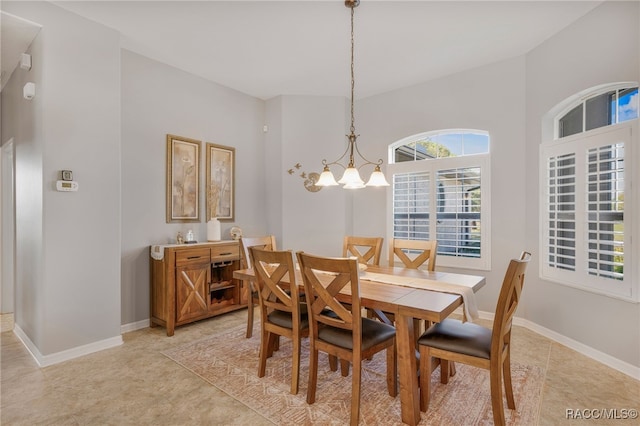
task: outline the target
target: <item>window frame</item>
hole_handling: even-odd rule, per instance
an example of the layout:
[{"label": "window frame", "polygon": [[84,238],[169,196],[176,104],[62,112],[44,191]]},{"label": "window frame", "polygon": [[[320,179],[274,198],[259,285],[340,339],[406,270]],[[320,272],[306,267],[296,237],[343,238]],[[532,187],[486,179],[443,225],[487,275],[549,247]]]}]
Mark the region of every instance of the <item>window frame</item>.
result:
[{"label": "window frame", "polygon": [[[388,146],[389,160],[387,168],[387,175],[392,179],[397,174],[428,171],[430,188],[429,195],[430,217],[436,217],[437,211],[437,172],[444,170],[476,167],[480,168],[481,182],[481,204],[480,211],[481,223],[480,234],[481,254],[479,258],[457,256],[439,255],[437,265],[443,267],[458,268],[487,271],[491,269],[491,189],[490,134],[486,131],[467,129],[446,129],[422,133],[402,139],[393,143]],[[399,146],[423,139],[432,134],[455,133],[460,132],[473,132],[487,135],[489,139],[489,153],[471,154],[461,156],[398,162],[394,163],[392,158],[395,149]],[[387,237],[389,241],[394,238],[394,183],[387,188]],[[436,220],[429,220],[429,236],[436,236]]]},{"label": "window frame", "polygon": [[[540,261],[539,266],[540,279],[585,291],[627,301],[638,302],[639,284],[634,282],[634,277],[638,276],[638,265],[633,260],[637,251],[638,229],[634,228],[633,223],[638,220],[640,210],[638,202],[633,192],[634,182],[638,181],[638,167],[640,163],[638,155],[638,119],[606,126],[541,143],[539,151],[539,183],[540,187],[539,220],[540,233],[539,240]],[[623,281],[589,274],[588,269],[588,226],[587,193],[586,157],[591,148],[615,144],[624,140],[624,250],[625,268]],[[566,270],[549,266],[549,249],[548,184],[547,167],[549,158],[574,152],[576,160],[575,207],[576,261],[575,270]],[[562,117],[566,112],[579,103],[575,102],[556,116],[554,123],[557,125],[557,117]],[[557,126],[553,133],[557,136]]]},{"label": "window frame", "polygon": [[[611,91],[616,91],[633,87],[638,87],[638,83],[634,82],[621,82],[619,83],[601,85],[594,88],[588,89],[569,98],[564,101],[561,108],[553,118],[553,139],[554,141],[582,134],[599,129],[609,127],[626,122],[619,122],[589,130],[585,130],[587,120],[585,119],[587,111],[586,104],[588,100]],[[582,105],[582,131],[578,133],[563,137],[560,137],[560,120],[569,112],[580,105]]]}]

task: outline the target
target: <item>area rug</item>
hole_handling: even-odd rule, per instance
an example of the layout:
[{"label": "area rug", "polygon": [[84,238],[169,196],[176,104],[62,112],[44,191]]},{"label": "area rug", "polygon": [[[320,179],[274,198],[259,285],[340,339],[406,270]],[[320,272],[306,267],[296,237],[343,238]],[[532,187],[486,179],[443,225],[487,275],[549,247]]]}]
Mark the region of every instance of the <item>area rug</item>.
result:
[{"label": "area rug", "polygon": [[[289,339],[282,338],[280,348],[267,362],[266,376],[262,378],[257,377],[260,332],[258,328],[250,339],[245,338],[246,326],[239,326],[226,332],[162,352],[169,358],[276,424],[281,425],[342,425],[350,423],[351,375],[343,378],[339,371],[330,372],[327,355],[321,353],[319,360],[318,385],[315,404],[306,404],[308,370],[308,339],[303,339],[299,394],[290,395],[291,361],[292,344]],[[493,425],[488,371],[456,363],[457,373],[446,386],[441,384],[438,369],[432,376],[432,399],[427,413],[422,413],[421,425]],[[363,363],[360,425],[401,425],[400,397],[392,398],[387,394],[385,377],[386,359],[384,351]],[[537,425],[544,372],[540,368],[513,363],[512,372],[516,410],[505,409],[507,425]]]}]

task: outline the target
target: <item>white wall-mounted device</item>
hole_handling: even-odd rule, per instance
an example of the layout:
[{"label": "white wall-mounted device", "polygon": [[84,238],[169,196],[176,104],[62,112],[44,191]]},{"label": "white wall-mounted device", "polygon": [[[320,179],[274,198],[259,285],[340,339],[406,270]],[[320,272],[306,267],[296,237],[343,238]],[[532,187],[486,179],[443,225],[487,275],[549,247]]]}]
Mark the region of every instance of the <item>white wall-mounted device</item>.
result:
[{"label": "white wall-mounted device", "polygon": [[34,98],[35,94],[35,84],[32,82],[27,82],[23,88],[23,95],[24,99],[28,100],[32,100]]},{"label": "white wall-mounted device", "polygon": [[24,69],[25,70],[30,70],[32,66],[32,59],[31,55],[26,53],[22,53],[21,55],[20,64],[20,68]]},{"label": "white wall-mounted device", "polygon": [[73,181],[58,180],[56,183],[56,187],[57,191],[64,192],[74,192],[78,191],[79,186],[77,182]]}]

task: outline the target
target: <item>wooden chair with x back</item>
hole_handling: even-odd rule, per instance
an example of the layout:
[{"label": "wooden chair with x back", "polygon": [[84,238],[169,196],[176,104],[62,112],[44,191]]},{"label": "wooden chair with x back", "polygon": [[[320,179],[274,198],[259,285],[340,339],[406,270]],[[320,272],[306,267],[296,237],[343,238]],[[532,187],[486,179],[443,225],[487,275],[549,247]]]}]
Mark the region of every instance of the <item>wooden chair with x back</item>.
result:
[{"label": "wooden chair with x back", "polygon": [[[244,237],[240,238],[240,242],[243,264],[243,268],[252,268],[252,264],[250,258],[249,247],[257,247],[269,250],[276,250],[276,243],[275,238],[272,234],[267,236],[255,237]],[[252,337],[254,318],[254,309],[258,304],[258,297],[257,293],[250,282],[246,282],[244,287],[248,289],[247,304],[248,302],[248,312],[246,338]]]},{"label": "wooden chair with x back", "polygon": [[301,311],[300,297],[295,275],[295,265],[292,251],[279,251],[265,250],[250,246],[249,251],[256,277],[256,286],[259,297],[261,325],[261,339],[259,360],[258,377],[264,377],[266,369],[267,358],[271,357],[276,339],[280,336],[288,337],[293,341],[291,380],[291,394],[298,394],[301,347],[301,338],[308,333],[309,322],[307,313]]},{"label": "wooden chair with x back", "polygon": [[453,361],[490,370],[490,380],[491,396],[494,424],[500,426],[505,424],[502,389],[503,382],[508,408],[516,409],[512,387],[510,360],[511,334],[513,316],[520,300],[527,266],[531,256],[529,252],[523,252],[519,259],[511,259],[504,278],[498,300],[492,330],[472,323],[448,319],[429,328],[418,340],[420,355],[420,376],[421,410],[426,411],[429,405],[430,395],[430,376],[436,363],[432,362],[431,358],[439,358],[441,366],[441,382],[448,383],[448,362]]},{"label": "wooden chair with x back", "polygon": [[[397,375],[395,338],[396,332],[394,327],[380,322],[362,317],[360,312],[361,306],[359,291],[358,262],[354,259],[320,257],[298,252],[297,256],[302,273],[309,315],[310,341],[309,379],[307,394],[307,403],[315,403],[317,383],[318,355],[319,350],[353,364],[352,378],[351,425],[357,425],[359,419],[361,376],[361,364],[363,359],[371,357],[376,353],[386,349],[387,369],[386,385],[390,396],[395,397],[397,393]],[[345,305],[338,300],[337,295],[346,287],[350,289],[351,299]]]},{"label": "wooden chair with x back", "polygon": [[383,237],[370,237],[344,236],[342,257],[349,257],[354,256],[358,258],[358,263],[373,265],[379,266],[380,262],[381,253],[383,241]]},{"label": "wooden chair with x back", "polygon": [[[435,271],[437,252],[437,240],[413,240],[391,239],[389,246],[389,266],[396,266],[396,258],[400,260],[403,267],[411,269],[417,269],[421,268],[430,271]],[[430,325],[428,321],[414,320],[414,327],[416,340],[420,335]],[[376,310],[372,313],[383,322],[392,323],[395,321],[394,315]]]},{"label": "wooden chair with x back", "polygon": [[413,240],[391,239],[389,247],[389,266],[394,266],[396,262],[396,258],[400,260],[405,268],[416,269],[423,268],[429,271],[435,271],[437,252],[437,240]]},{"label": "wooden chair with x back", "polygon": [[[383,242],[383,237],[344,236],[342,257],[356,257],[360,264],[380,266],[380,261]],[[348,376],[349,364],[343,359],[341,365],[342,376]],[[366,309],[367,318],[377,318],[382,319],[378,312]],[[385,321],[389,324],[391,322]]]}]

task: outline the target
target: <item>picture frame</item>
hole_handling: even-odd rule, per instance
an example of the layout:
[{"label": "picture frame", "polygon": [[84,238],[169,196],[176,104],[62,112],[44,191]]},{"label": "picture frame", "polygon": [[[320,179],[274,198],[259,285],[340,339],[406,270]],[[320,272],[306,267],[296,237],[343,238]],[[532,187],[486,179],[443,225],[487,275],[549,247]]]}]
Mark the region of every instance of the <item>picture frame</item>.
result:
[{"label": "picture frame", "polygon": [[206,222],[215,217],[221,221],[233,221],[235,212],[235,148],[207,142],[206,147]]},{"label": "picture frame", "polygon": [[166,223],[185,222],[200,222],[200,163],[201,141],[174,135],[167,134],[166,141],[167,145],[166,182]]}]

